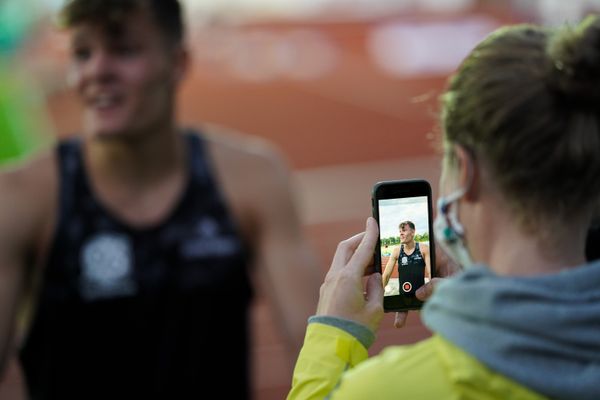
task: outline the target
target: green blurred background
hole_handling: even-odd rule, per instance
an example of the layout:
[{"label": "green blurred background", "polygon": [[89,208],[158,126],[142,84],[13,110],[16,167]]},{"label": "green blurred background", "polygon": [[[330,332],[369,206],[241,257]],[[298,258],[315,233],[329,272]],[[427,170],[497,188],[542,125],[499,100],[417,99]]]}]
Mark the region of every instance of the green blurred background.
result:
[{"label": "green blurred background", "polygon": [[44,109],[44,99],[40,90],[32,83],[26,69],[22,67],[20,53],[30,36],[35,30],[35,25],[44,14],[45,8],[40,6],[39,1],[21,0],[0,0],[0,164],[16,161],[30,154],[48,142],[50,137],[48,121]]}]

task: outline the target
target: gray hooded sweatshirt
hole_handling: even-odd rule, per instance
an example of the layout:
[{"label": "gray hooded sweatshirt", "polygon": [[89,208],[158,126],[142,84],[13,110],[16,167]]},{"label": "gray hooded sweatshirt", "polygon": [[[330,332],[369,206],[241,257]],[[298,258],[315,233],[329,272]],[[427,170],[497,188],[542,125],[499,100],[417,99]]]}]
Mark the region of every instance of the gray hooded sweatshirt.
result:
[{"label": "gray hooded sweatshirt", "polygon": [[422,311],[422,319],[429,328],[475,357],[491,369],[545,396],[558,399],[600,399],[600,261],[555,273],[530,277],[507,277],[495,275],[488,267],[477,266],[441,283]]}]

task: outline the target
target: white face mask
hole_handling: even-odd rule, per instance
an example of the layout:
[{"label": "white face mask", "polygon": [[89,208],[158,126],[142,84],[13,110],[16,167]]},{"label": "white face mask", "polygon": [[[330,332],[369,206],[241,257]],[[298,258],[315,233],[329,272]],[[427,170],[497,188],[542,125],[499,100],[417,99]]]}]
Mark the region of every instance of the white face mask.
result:
[{"label": "white face mask", "polygon": [[473,261],[465,244],[464,229],[457,217],[457,208],[455,203],[453,208],[452,204],[457,202],[465,193],[465,189],[460,189],[445,197],[438,198],[437,215],[434,222],[434,228],[435,238],[447,255],[463,269],[467,269],[473,265]]}]

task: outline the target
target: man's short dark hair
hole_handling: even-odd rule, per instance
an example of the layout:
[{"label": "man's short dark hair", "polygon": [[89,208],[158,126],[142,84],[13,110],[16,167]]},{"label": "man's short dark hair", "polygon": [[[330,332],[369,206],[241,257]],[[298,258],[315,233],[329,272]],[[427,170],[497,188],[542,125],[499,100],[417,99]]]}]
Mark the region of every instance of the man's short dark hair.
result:
[{"label": "man's short dark hair", "polygon": [[406,220],[408,221],[401,222],[399,225],[399,229],[401,229],[405,226],[409,226],[413,231],[415,230],[415,226],[413,222]]},{"label": "man's short dark hair", "polygon": [[69,28],[83,22],[92,22],[109,27],[121,24],[124,19],[132,13],[144,9],[148,10],[161,30],[168,39],[174,43],[180,44],[183,41],[184,29],[181,6],[178,0],[69,0],[62,10],[60,18],[62,25]]}]

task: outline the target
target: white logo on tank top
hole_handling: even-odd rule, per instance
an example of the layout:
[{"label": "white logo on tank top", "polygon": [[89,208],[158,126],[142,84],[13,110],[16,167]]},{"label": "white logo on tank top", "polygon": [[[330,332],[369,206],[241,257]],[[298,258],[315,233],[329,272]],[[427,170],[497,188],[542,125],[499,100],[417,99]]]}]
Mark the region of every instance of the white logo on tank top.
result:
[{"label": "white logo on tank top", "polygon": [[235,253],[239,248],[238,239],[234,236],[220,234],[220,226],[215,219],[208,217],[204,217],[197,223],[195,231],[196,235],[190,238],[183,243],[181,249],[182,257],[187,258],[222,257],[230,256]]},{"label": "white logo on tank top", "polygon": [[200,236],[207,238],[215,237],[218,235],[219,227],[215,220],[210,218],[206,217],[197,224],[196,231]]},{"label": "white logo on tank top", "polygon": [[402,265],[408,265],[408,258],[407,256],[403,256],[401,260]]},{"label": "white logo on tank top", "polygon": [[137,285],[132,276],[133,257],[130,240],[126,235],[103,233],[91,238],[83,247],[81,253],[81,270],[80,287],[82,296],[88,300],[129,296],[136,293]]}]

